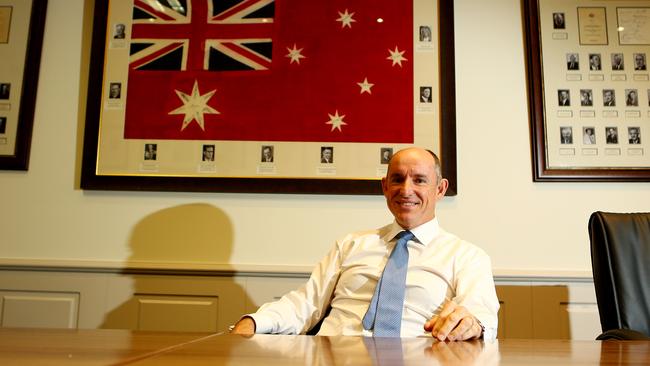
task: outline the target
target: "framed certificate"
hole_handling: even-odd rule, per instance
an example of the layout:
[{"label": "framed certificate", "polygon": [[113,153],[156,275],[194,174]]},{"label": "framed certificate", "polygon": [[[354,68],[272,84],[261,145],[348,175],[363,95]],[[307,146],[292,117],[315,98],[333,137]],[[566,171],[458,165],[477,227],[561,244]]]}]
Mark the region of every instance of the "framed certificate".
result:
[{"label": "framed certificate", "polygon": [[11,170],[28,170],[32,130],[42,44],[47,4],[47,0],[0,0],[0,169]]},{"label": "framed certificate", "polygon": [[399,149],[416,145],[435,151],[442,160],[443,174],[451,180],[450,194],[456,194],[455,97],[452,0],[417,0],[404,3],[387,0],[363,1],[343,6],[324,2],[289,0],[229,1],[187,0],[180,2],[96,0],[81,187],[85,189],[346,194],[381,194],[380,179],[385,175],[391,155]]},{"label": "framed certificate", "polygon": [[650,181],[650,77],[646,62],[650,52],[650,1],[618,1],[614,2],[578,0],[565,1],[551,0],[525,0],[523,4],[525,27],[529,101],[534,181]]}]

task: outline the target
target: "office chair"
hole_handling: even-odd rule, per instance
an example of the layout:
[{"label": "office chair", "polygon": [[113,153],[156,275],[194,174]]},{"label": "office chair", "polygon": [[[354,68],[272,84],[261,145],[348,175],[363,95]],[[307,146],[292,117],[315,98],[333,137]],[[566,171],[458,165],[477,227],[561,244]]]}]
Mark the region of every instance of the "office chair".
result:
[{"label": "office chair", "polygon": [[596,339],[639,339],[650,340],[650,213],[614,213],[596,212],[591,215],[588,223],[591,248],[592,269],[601,325],[603,333]]}]

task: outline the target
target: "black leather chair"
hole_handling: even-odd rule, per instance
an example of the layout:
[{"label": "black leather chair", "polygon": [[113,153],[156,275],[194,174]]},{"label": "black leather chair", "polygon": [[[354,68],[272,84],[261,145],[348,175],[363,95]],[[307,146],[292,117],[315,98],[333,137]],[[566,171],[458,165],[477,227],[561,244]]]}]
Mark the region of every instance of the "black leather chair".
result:
[{"label": "black leather chair", "polygon": [[596,339],[641,339],[650,340],[650,213],[614,213],[596,212],[591,215],[589,222],[589,230],[593,276],[602,330],[604,332]]}]

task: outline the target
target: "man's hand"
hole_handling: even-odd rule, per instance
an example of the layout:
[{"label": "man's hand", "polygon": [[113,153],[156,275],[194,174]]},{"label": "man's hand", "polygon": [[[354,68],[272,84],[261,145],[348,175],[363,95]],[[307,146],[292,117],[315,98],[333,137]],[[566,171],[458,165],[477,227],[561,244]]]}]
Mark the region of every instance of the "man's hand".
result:
[{"label": "man's hand", "polygon": [[251,335],[255,334],[256,325],[254,321],[251,317],[244,317],[237,322],[230,334]]},{"label": "man's hand", "polygon": [[440,341],[450,340],[451,341],[477,339],[482,336],[482,328],[479,322],[465,307],[457,305],[454,301],[447,302],[441,311],[438,315],[434,315],[424,326],[425,331],[431,332],[432,336]]}]

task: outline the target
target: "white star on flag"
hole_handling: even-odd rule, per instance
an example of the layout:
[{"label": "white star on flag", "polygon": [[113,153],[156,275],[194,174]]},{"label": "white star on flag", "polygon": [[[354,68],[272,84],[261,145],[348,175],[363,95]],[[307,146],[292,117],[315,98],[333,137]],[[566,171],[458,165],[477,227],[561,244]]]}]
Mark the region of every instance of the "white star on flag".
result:
[{"label": "white star on flag", "polygon": [[344,116],[346,115],[339,116],[338,111],[337,109],[334,116],[328,113],[329,118],[331,119],[325,124],[328,124],[332,126],[331,131],[334,131],[336,128],[340,131],[342,131],[341,127],[348,124],[343,121]]},{"label": "white star on flag", "polygon": [[406,52],[404,51],[399,51],[397,46],[396,46],[394,51],[389,49],[390,55],[390,56],[386,58],[393,61],[392,66],[396,65],[394,64],[399,64],[400,67],[402,67],[402,61],[407,61],[407,59],[402,55]]},{"label": "white star on flag", "polygon": [[215,89],[203,95],[200,94],[197,80],[195,80],[191,96],[178,90],[174,90],[183,103],[184,105],[168,113],[169,114],[184,114],[184,118],[181,130],[184,130],[194,119],[203,131],[205,130],[204,121],[204,114],[221,114],[219,112],[208,105],[207,103],[217,90]]},{"label": "white star on flag", "polygon": [[294,44],[292,49],[288,48],[286,49],[290,52],[285,56],[291,58],[290,63],[296,62],[296,63],[300,64],[300,59],[302,58],[306,58],[306,56],[303,56],[301,53],[303,49],[304,48],[297,49],[296,44]]},{"label": "white star on flag", "polygon": [[361,87],[360,94],[362,94],[365,92],[367,92],[369,94],[371,94],[371,89],[374,85],[373,83],[369,83],[367,77],[365,77],[363,82],[360,83],[356,83]]},{"label": "white star on flag", "polygon": [[347,27],[346,26],[351,29],[351,24],[352,22],[356,22],[357,21],[351,17],[356,13],[348,13],[348,9],[346,9],[344,13],[338,12],[338,13],[340,17],[336,20],[341,22],[341,28]]}]

